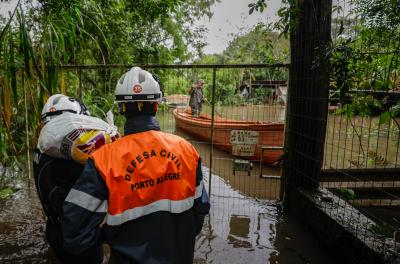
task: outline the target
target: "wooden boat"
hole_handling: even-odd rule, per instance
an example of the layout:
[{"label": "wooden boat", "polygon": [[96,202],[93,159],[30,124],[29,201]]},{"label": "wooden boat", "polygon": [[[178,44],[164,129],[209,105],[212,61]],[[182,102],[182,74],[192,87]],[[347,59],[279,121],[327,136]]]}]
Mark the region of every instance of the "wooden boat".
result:
[{"label": "wooden boat", "polygon": [[[237,157],[255,161],[261,161],[265,164],[272,165],[278,165],[282,155],[283,155],[283,150],[279,147],[283,147],[284,129],[284,123],[277,123],[254,121],[242,121],[222,118],[215,115],[214,118],[214,145],[220,149],[232,153],[231,132],[233,130],[258,131],[258,142],[255,147],[255,151],[253,156],[245,156]],[[175,109],[173,112],[175,119],[176,126],[188,133],[202,140],[209,142],[211,141],[211,116],[202,114],[198,117],[193,117],[190,111]],[[277,149],[269,150],[268,149],[260,150],[264,147],[278,147]],[[260,158],[260,153],[263,153],[262,158]]]}]

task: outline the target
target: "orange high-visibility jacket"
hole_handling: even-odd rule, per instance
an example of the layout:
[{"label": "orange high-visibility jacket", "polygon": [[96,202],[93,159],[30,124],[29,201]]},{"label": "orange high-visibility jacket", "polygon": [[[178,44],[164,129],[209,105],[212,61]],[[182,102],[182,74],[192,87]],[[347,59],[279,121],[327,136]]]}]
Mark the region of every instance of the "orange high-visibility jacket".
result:
[{"label": "orange high-visibility jacket", "polygon": [[199,157],[197,152],[192,145],[185,140],[177,136],[159,131],[151,130],[145,132],[130,134],[115,142],[104,146],[95,152],[92,156],[95,166],[105,182],[109,192],[107,225],[118,225],[145,215],[160,211],[168,211],[172,213],[181,213],[193,207],[194,199],[201,196],[203,185],[196,186],[196,169]]}]

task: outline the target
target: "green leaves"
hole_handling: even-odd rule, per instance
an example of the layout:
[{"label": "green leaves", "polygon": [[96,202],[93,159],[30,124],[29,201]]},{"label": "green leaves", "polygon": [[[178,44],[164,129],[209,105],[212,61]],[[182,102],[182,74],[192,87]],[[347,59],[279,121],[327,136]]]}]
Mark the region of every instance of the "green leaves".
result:
[{"label": "green leaves", "polygon": [[383,124],[388,122],[390,120],[391,116],[391,115],[390,111],[386,111],[380,115],[379,120],[379,124]]},{"label": "green leaves", "polygon": [[379,120],[379,124],[383,124],[387,123],[392,119],[399,116],[400,114],[400,102],[397,102],[396,104],[392,106],[389,110],[386,111],[381,114]]},{"label": "green leaves", "polygon": [[254,11],[256,7],[256,4],[252,3],[248,5],[249,9],[249,15],[251,15]]},{"label": "green leaves", "polygon": [[2,199],[6,199],[10,197],[11,197],[11,196],[16,190],[9,188],[3,188],[5,189],[1,189],[0,192],[0,200]]},{"label": "green leaves", "polygon": [[143,0],[139,1],[117,0],[73,0],[69,1],[47,0],[38,0],[36,4],[25,8],[17,8],[13,15],[2,28],[0,35],[0,118],[1,127],[0,132],[0,162],[5,162],[6,157],[17,156],[29,146],[35,146],[35,140],[39,131],[41,107],[49,95],[59,92],[79,96],[78,90],[82,88],[85,99],[91,98],[87,103],[92,105],[92,113],[104,116],[104,110],[112,106],[113,98],[108,96],[116,78],[116,72],[111,70],[87,71],[80,75],[75,71],[59,67],[67,64],[172,63],[188,61],[192,55],[187,47],[193,43],[200,53],[204,44],[204,29],[194,30],[192,26],[195,19],[204,16],[212,16],[210,6],[220,0]]},{"label": "green leaves", "polygon": [[378,235],[380,235],[386,237],[392,237],[394,232],[395,231],[393,227],[386,223],[382,223],[384,224],[376,224],[372,225],[369,229],[371,229],[369,230]]},{"label": "green leaves", "polygon": [[15,54],[14,42],[14,38],[12,30],[10,26],[9,31],[9,39],[8,37],[9,42],[9,46],[8,55],[9,53],[8,60],[8,75],[10,82],[13,95],[14,103],[16,105],[18,100],[17,99],[17,76],[15,64],[15,57],[14,52]]},{"label": "green leaves", "polygon": [[335,191],[336,192],[341,195],[346,199],[354,199],[356,198],[356,194],[355,194],[354,190],[345,188],[339,188],[335,189]]},{"label": "green leaves", "polygon": [[266,7],[267,9],[267,5],[265,0],[259,0],[255,3],[251,3],[248,5],[249,9],[249,15],[250,15],[255,11],[259,11],[261,13],[263,12]]},{"label": "green leaves", "polygon": [[355,4],[352,12],[361,16],[363,23],[369,27],[372,27],[381,30],[393,29],[399,26],[400,22],[400,8],[398,0],[359,0],[354,2]]}]

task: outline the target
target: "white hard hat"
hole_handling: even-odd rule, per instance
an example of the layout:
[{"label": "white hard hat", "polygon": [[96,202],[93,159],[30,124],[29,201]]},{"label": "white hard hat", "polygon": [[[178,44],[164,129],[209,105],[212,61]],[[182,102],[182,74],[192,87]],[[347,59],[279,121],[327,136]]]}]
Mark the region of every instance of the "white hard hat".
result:
[{"label": "white hard hat", "polygon": [[115,95],[115,99],[117,103],[126,102],[162,102],[162,92],[159,84],[152,74],[144,70],[139,67],[133,67],[128,72],[121,76],[116,86]]},{"label": "white hard hat", "polygon": [[52,117],[57,116],[63,113],[68,112],[72,113],[79,114],[89,115],[86,106],[74,98],[66,96],[62,94],[56,94],[49,97],[47,101],[42,110],[41,119],[46,123],[51,120]]}]

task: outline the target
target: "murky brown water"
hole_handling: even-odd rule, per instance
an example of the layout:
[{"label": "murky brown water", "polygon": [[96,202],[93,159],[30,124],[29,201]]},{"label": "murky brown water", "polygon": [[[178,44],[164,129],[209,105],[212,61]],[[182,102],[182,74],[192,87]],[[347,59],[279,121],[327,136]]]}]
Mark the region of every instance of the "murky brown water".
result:
[{"label": "murky brown water", "polygon": [[[212,210],[201,233],[197,238],[195,253],[195,263],[320,263],[335,263],[320,246],[302,227],[284,213],[278,202],[252,198],[242,194],[227,184],[223,178],[213,174],[211,183],[213,191],[211,197]],[[204,167],[203,173],[208,176],[209,170]],[[205,184],[208,186],[208,179]]]},{"label": "murky brown water", "polygon": [[399,129],[394,121],[383,124],[379,124],[379,117],[359,117],[349,118],[344,115],[330,115],[327,130],[327,137],[325,145],[325,149],[324,168],[360,168],[393,167],[398,167],[399,161]]},{"label": "murky brown water", "polygon": [[12,186],[19,190],[9,199],[3,200],[0,199],[0,263],[53,263],[56,261],[53,253],[49,249],[48,245],[45,240],[44,232],[45,228],[45,217],[35,189],[33,179],[29,180],[27,175],[23,173],[13,175]]},{"label": "murky brown water", "polygon": [[[254,163],[249,176],[247,171],[237,171],[233,174],[233,158],[221,150],[214,148],[212,155],[213,155],[212,164],[212,171],[224,180],[232,188],[238,191],[238,193],[255,198],[275,200],[279,199],[280,189],[280,177],[281,171],[279,167],[262,166],[262,175],[267,176],[274,176],[274,178],[268,179],[260,178],[260,172],[261,172],[259,163]],[[186,134],[179,129],[176,134],[184,136],[191,141],[198,151],[202,159],[202,164],[210,168],[211,145],[207,143],[197,141]],[[224,195],[224,190],[212,185],[212,192],[216,192],[219,195]],[[210,177],[209,172],[203,176],[208,179]]]}]

